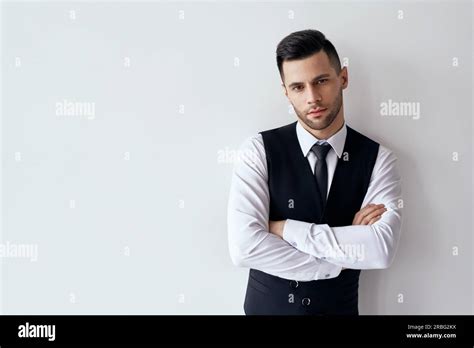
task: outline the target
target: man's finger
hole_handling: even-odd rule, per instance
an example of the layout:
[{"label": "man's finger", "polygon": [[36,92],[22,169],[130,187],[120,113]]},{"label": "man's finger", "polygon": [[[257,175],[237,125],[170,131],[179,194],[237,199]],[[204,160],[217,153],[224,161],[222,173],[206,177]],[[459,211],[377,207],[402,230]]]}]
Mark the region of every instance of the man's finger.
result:
[{"label": "man's finger", "polygon": [[374,223],[380,219],[381,217],[382,216],[378,216],[374,218],[370,220],[371,221],[367,224],[370,225]]},{"label": "man's finger", "polygon": [[[363,224],[364,218],[365,218],[371,214],[372,214],[371,216],[372,219],[376,214],[380,214],[384,211],[376,212],[379,210],[379,209],[383,209],[385,207],[384,204],[370,204],[365,207],[356,213],[356,214],[353,220],[353,225]],[[370,221],[370,219],[366,219],[366,222]],[[377,212],[375,215],[372,213]]]},{"label": "man's finger", "polygon": [[374,211],[384,207],[386,207],[382,204],[378,205],[375,205],[362,209],[360,212],[362,216],[366,216]]},{"label": "man's finger", "polygon": [[368,223],[369,221],[375,217],[380,216],[388,209],[385,208],[380,208],[373,211],[367,215],[362,219],[362,222]]}]

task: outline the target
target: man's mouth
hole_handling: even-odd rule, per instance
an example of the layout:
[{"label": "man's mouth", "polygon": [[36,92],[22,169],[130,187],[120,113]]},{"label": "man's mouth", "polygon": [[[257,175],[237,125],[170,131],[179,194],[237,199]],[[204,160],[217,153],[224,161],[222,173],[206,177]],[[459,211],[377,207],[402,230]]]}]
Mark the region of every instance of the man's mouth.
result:
[{"label": "man's mouth", "polygon": [[308,114],[309,115],[315,117],[316,117],[320,116],[323,112],[327,110],[327,108],[322,108],[318,107],[318,108],[313,109],[312,108]]}]

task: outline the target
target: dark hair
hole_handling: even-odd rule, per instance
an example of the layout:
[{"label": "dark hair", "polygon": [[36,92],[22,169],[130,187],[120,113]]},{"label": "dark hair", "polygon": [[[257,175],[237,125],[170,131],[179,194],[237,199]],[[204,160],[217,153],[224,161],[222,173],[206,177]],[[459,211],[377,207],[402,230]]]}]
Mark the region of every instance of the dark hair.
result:
[{"label": "dark hair", "polygon": [[302,59],[306,58],[322,50],[327,54],[331,64],[339,75],[341,68],[339,57],[335,48],[331,42],[327,40],[324,34],[317,30],[308,29],[300,31],[294,32],[282,39],[278,45],[276,51],[276,58],[278,67],[282,81],[283,81],[283,71],[282,67],[284,61],[288,61]]}]

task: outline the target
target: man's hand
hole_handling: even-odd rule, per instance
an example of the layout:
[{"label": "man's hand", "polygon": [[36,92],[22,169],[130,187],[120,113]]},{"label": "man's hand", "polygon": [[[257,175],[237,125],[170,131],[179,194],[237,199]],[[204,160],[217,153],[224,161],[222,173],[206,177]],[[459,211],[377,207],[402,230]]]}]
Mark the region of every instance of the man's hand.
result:
[{"label": "man's hand", "polygon": [[363,208],[355,214],[352,225],[367,225],[375,223],[376,221],[380,219],[382,214],[387,210],[383,204],[369,204]]},{"label": "man's hand", "polygon": [[[355,214],[352,225],[365,225],[372,224],[379,220],[382,214],[387,210],[383,204],[368,204],[363,208]],[[343,270],[347,268],[342,268]]]},{"label": "man's hand", "polygon": [[269,232],[278,236],[283,239],[283,231],[286,220],[272,221],[270,219],[269,224]]}]

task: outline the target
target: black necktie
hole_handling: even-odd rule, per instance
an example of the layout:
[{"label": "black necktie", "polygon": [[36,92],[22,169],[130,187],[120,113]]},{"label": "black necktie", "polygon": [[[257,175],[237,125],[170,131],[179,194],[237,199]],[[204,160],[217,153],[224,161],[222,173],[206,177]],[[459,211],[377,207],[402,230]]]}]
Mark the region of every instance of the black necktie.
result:
[{"label": "black necktie", "polygon": [[323,207],[325,206],[326,202],[327,191],[328,183],[328,173],[326,160],[326,156],[331,147],[328,143],[321,144],[323,145],[316,144],[310,149],[317,157],[314,173],[319,189],[321,196]]}]

